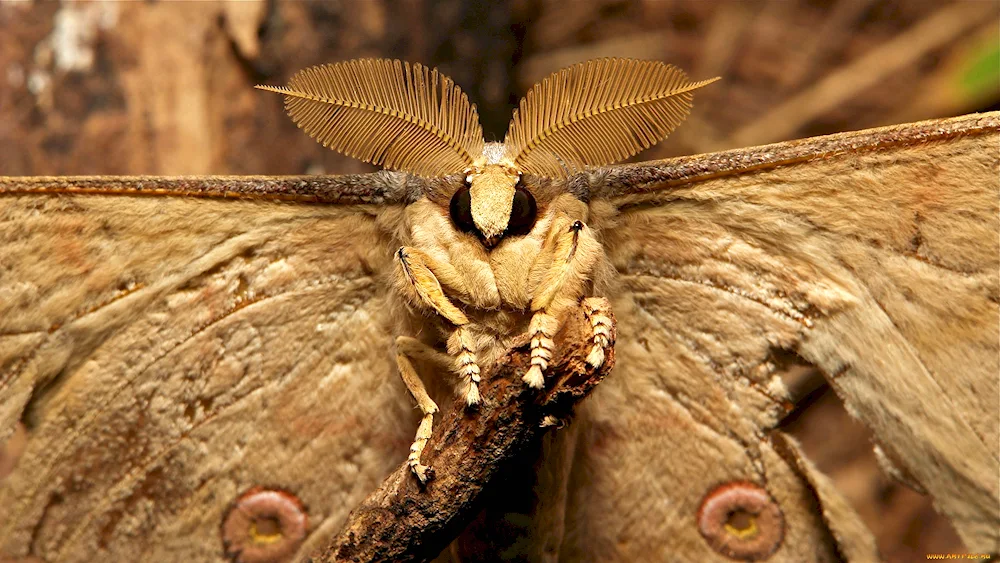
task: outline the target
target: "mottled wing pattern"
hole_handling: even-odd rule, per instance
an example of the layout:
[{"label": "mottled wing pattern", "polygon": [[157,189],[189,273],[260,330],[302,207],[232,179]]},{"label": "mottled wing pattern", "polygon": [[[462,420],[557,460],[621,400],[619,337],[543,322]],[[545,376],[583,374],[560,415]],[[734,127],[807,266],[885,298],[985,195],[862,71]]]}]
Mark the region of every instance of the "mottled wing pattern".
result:
[{"label": "mottled wing pattern", "polygon": [[[776,427],[785,411],[786,392],[776,373],[789,358],[800,358],[819,366],[852,413],[871,428],[878,444],[901,473],[931,494],[972,552],[997,552],[1000,526],[998,439],[998,154],[1000,114],[987,114],[813,139],[758,148],[614,168],[599,180],[621,211],[617,226],[606,231],[606,248],[621,277],[613,302],[619,323],[616,370],[584,407],[569,483],[560,559],[629,560],[723,560],[715,541],[750,559],[759,546],[713,524],[703,502],[717,486],[747,481],[765,489],[783,512],[783,540],[773,555],[780,561],[834,560],[836,555],[861,562],[875,558],[873,543],[843,500]],[[716,495],[714,500],[737,509],[753,499]]]},{"label": "mottled wing pattern", "polygon": [[313,194],[306,199],[333,201],[350,190],[373,197],[388,176],[300,180],[251,179],[171,180],[121,181],[142,191],[128,193],[99,179],[0,179],[0,433],[6,437],[20,420],[27,432],[27,446],[12,472],[0,481],[0,559],[31,555],[50,561],[224,561],[220,529],[225,511],[241,493],[255,486],[283,488],[302,500],[312,537],[324,542],[348,513],[405,455],[415,421],[408,398],[391,364],[390,313],[374,274],[392,254],[362,197],[341,198],[354,206],[264,200],[255,191],[276,192],[266,182]]}]

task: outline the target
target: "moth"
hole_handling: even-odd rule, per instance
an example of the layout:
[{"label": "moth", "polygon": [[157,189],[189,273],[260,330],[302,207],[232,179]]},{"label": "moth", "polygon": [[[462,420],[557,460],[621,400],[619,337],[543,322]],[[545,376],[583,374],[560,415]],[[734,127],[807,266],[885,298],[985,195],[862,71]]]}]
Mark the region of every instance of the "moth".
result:
[{"label": "moth", "polygon": [[[454,384],[470,406],[490,398],[477,393],[480,375],[525,333],[531,341],[532,366],[521,383],[542,386],[561,315],[606,296],[619,322],[615,371],[581,407],[576,420],[547,443],[529,492],[527,505],[492,506],[440,559],[773,561],[878,560],[873,538],[843,498],[777,427],[789,404],[782,368],[802,361],[820,368],[852,412],[872,429],[885,470],[930,494],[973,552],[998,552],[998,293],[998,113],[977,115],[670,160],[610,166],[664,138],[686,115],[699,82],[660,62],[607,59],[576,65],[543,79],[521,102],[503,143],[485,143],[473,106],[449,79],[426,67],[385,60],[352,61],[303,70],[279,91],[294,121],[322,144],[393,170],[363,175],[322,177],[100,178],[0,178],[0,392],[0,439],[16,431],[21,451],[0,486],[0,555],[58,561],[93,559],[286,561],[308,553],[333,533],[353,506],[404,457],[421,482],[429,476],[420,459],[440,397]],[[591,363],[601,363],[608,318],[595,306]],[[495,554],[474,550],[485,541],[502,544],[501,523],[520,522],[516,539]]]},{"label": "moth", "polygon": [[[429,178],[464,175],[464,182],[446,185],[409,206],[404,221],[409,230],[408,244],[397,249],[394,285],[410,308],[434,313],[429,322],[447,343],[448,357],[439,357],[432,344],[404,334],[395,340],[397,368],[423,415],[407,461],[419,481],[427,482],[427,469],[419,458],[431,434],[433,415],[438,410],[410,360],[417,357],[437,359],[440,369],[454,372],[462,379],[467,406],[479,404],[480,363],[492,364],[523,334],[530,336],[531,368],[522,376],[525,384],[541,390],[562,316],[594,292],[609,265],[594,230],[589,228],[589,206],[564,182],[574,171],[623,160],[667,136],[691,110],[692,91],[713,81],[692,82],[677,68],[651,61],[604,59],[568,68],[544,80],[529,92],[514,115],[503,143],[485,143],[475,107],[452,81],[425,67],[391,60],[368,59],[311,68],[294,75],[288,87],[257,87],[284,94],[287,112],[300,127],[323,144],[361,160]],[[586,361],[596,368],[603,363],[611,332],[611,318],[593,301],[586,303],[593,326],[593,347]]]}]

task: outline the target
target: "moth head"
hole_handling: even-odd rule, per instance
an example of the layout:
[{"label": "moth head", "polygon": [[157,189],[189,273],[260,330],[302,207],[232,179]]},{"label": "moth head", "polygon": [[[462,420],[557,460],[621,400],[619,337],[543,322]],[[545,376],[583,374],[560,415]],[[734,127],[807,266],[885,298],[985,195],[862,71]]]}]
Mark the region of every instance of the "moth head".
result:
[{"label": "moth head", "polygon": [[601,59],[577,64],[552,74],[531,88],[515,112],[503,143],[485,143],[476,108],[450,79],[423,65],[385,59],[364,59],[306,68],[293,76],[286,87],[261,86],[257,88],[285,94],[285,109],[299,126],[325,146],[364,161],[426,177],[448,176],[464,171],[466,183],[451,196],[448,211],[456,228],[476,235],[486,247],[493,247],[505,237],[526,234],[535,222],[537,208],[533,195],[520,184],[523,173],[560,182],[581,169],[617,163],[662,140],[689,114],[694,90],[717,80],[691,82],[681,70],[661,62],[626,59]]},{"label": "moth head", "polygon": [[505,147],[500,143],[485,143],[482,156],[465,172],[465,185],[458,189],[450,199],[449,212],[452,220],[456,227],[465,232],[476,234],[486,247],[491,248],[506,236],[516,236],[526,234],[534,224],[537,212],[537,207],[533,195],[521,185],[521,174],[506,155]]}]

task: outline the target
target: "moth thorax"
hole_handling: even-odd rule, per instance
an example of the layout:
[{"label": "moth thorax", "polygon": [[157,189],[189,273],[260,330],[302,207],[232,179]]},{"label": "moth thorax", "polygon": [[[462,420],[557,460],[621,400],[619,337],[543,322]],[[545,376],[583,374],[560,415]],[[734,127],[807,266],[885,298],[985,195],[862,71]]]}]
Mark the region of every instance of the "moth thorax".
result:
[{"label": "moth thorax", "polygon": [[510,219],[516,184],[520,176],[514,168],[501,164],[490,164],[474,169],[467,177],[470,183],[471,213],[476,227],[486,240],[499,238],[507,228]]}]

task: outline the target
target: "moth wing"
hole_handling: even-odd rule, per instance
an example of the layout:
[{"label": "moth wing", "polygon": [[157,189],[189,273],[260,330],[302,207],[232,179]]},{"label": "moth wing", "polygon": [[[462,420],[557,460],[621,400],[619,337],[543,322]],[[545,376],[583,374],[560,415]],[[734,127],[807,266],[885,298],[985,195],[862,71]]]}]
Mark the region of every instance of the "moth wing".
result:
[{"label": "moth wing", "polygon": [[[391,360],[390,312],[374,278],[391,254],[390,243],[376,228],[372,210],[364,205],[289,204],[274,200],[181,197],[207,193],[197,181],[144,179],[26,181],[0,178],[0,427],[6,435],[21,420],[27,433],[26,448],[10,474],[0,480],[0,558],[30,555],[56,561],[224,561],[221,533],[224,514],[242,492],[256,486],[281,488],[299,497],[309,518],[306,542],[331,534],[350,511],[405,455],[416,419]],[[327,202],[367,182],[373,194],[386,176],[320,179]],[[221,179],[207,189],[218,197],[241,185],[245,195],[262,181]],[[309,180],[277,180],[277,189],[308,186]],[[125,193],[122,184],[143,189]]]},{"label": "moth wing", "polygon": [[[586,406],[566,508],[568,544],[610,559],[642,557],[650,553],[696,560],[713,555],[698,517],[707,494],[718,485],[746,480],[764,486],[784,512],[784,541],[778,551],[788,560],[812,560],[817,556],[800,550],[825,545],[813,514],[824,514],[835,539],[856,535],[856,518],[828,484],[820,486],[817,475],[777,431],[786,395],[775,373],[789,358],[800,357],[820,367],[851,413],[871,428],[878,443],[929,494],[972,552],[997,552],[1000,526],[998,439],[998,157],[1000,114],[995,113],[817,138],[751,149],[612,168],[600,181],[620,212],[617,225],[606,232],[606,248],[621,277],[614,304],[619,323],[616,370]],[[858,555],[857,539],[837,548],[861,561],[876,554]]]}]

